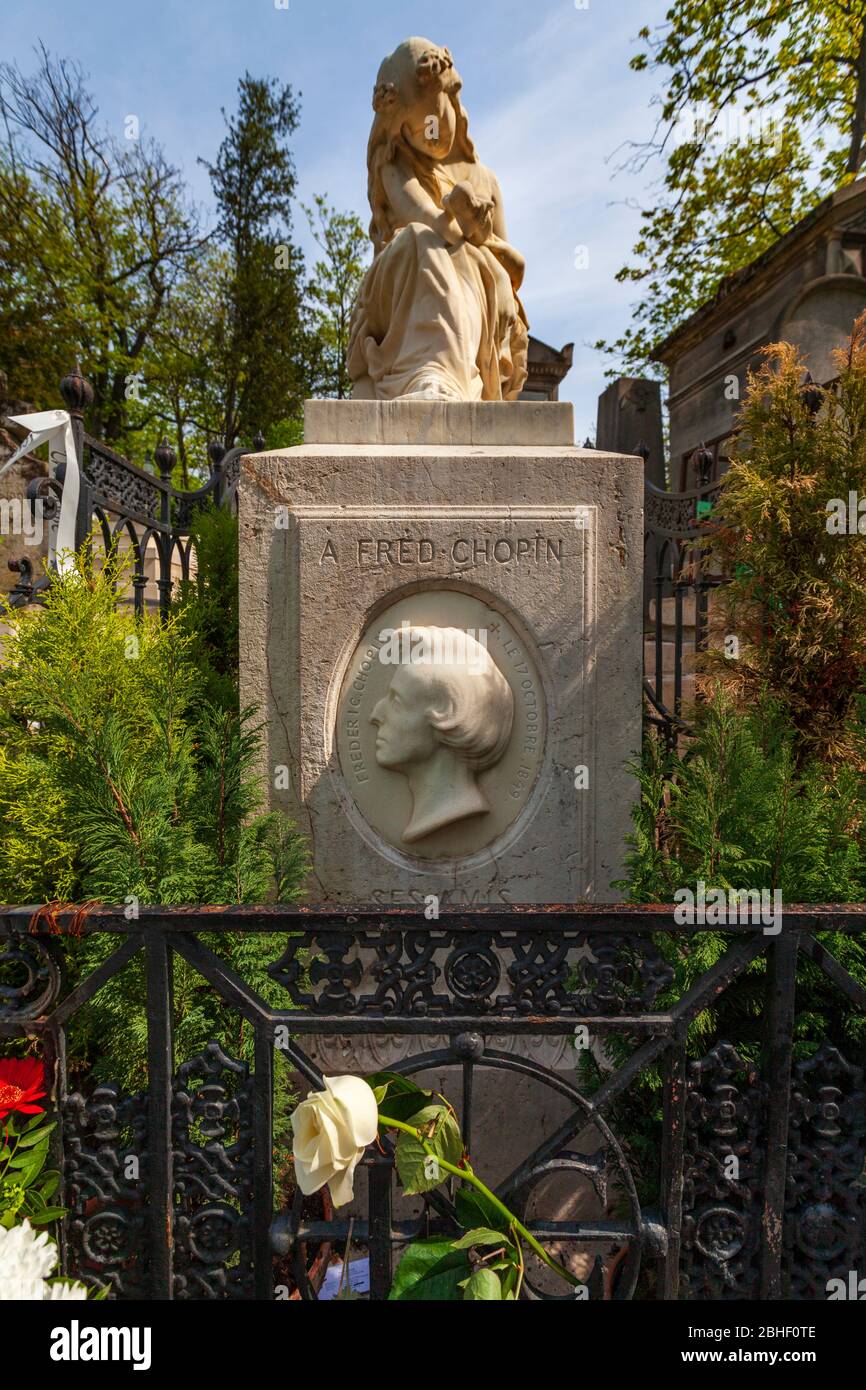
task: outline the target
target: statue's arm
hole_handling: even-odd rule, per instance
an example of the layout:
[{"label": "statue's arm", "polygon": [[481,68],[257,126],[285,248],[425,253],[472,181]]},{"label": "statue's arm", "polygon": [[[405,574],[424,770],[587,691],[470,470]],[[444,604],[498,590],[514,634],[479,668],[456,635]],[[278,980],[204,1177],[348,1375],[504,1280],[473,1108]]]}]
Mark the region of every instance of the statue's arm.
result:
[{"label": "statue's arm", "polygon": [[493,219],[493,233],[504,242],[508,240],[501,188],[495,175],[491,175],[494,206]]},{"label": "statue's arm", "polygon": [[411,176],[405,176],[395,164],[388,164],[383,171],[383,184],[396,219],[400,225],[421,222],[440,234],[447,245],[455,245],[463,238],[460,228],[450,215],[439,208],[417,179]]},{"label": "statue's arm", "polygon": [[492,250],[509,274],[515,294],[520,290],[525,274],[525,258],[508,242],[501,190],[495,175],[491,175],[493,203],[492,226],[493,235],[489,243]]}]

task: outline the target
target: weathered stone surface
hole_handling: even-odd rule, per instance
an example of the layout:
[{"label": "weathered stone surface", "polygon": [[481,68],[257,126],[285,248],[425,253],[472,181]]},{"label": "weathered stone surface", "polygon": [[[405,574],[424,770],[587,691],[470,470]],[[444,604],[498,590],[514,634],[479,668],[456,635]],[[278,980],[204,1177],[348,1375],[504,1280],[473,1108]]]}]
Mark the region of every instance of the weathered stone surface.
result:
[{"label": "weathered stone surface", "polygon": [[569,446],[574,442],[573,405],[569,402],[447,402],[406,398],[396,401],[360,400],[314,400],[304,403],[304,444],[475,445]]},{"label": "weathered stone surface", "polygon": [[[634,784],[624,765],[640,742],[641,669],[642,472],[640,459],[566,447],[308,444],[300,448],[247,457],[240,487],[242,701],[259,705],[268,725],[261,769],[275,806],[288,811],[311,840],[314,865],[307,896],[313,901],[416,903],[422,908],[430,894],[455,903],[605,900],[617,897],[609,883],[621,873]],[[488,651],[511,686],[516,717],[505,754],[474,775],[487,803],[417,839],[404,840],[417,794],[406,768],[385,762],[373,713],[390,687],[383,679],[378,623],[472,627],[474,614],[489,631]]]}]

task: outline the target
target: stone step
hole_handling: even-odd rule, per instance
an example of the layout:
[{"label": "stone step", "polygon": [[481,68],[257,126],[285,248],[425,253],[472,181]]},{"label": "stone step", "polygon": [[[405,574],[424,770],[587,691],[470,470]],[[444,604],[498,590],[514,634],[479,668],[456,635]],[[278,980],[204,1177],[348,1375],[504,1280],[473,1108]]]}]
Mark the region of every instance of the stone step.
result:
[{"label": "stone step", "polygon": [[[663,598],[661,608],[663,638],[674,640],[676,632],[676,600],[673,596]],[[682,602],[682,629],[686,643],[692,643],[695,628],[696,604],[694,595],[685,595]],[[718,609],[714,606],[712,593],[710,592],[707,611],[708,629],[710,633],[721,630],[721,616]],[[648,631],[652,631],[655,620],[656,604],[654,598],[649,605]]]}]

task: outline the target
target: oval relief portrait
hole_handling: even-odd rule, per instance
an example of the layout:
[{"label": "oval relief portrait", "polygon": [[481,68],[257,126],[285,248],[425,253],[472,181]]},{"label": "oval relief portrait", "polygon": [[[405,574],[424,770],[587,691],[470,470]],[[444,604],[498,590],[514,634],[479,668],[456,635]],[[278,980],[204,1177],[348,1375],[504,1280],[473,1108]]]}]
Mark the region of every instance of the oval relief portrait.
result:
[{"label": "oval relief portrait", "polygon": [[538,667],[518,627],[497,608],[470,593],[444,588],[413,592],[394,603],[370,622],[346,668],[337,702],[335,740],[342,780],[364,822],[387,844],[410,857],[438,860],[465,857],[492,845],[522,815],[536,782],[545,744],[545,700]]}]

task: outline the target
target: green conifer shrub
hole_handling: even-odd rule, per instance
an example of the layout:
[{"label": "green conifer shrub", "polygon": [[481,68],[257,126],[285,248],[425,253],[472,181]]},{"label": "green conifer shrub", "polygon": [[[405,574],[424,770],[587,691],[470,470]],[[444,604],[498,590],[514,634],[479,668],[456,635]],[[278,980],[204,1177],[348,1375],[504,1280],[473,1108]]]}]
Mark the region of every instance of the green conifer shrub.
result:
[{"label": "green conifer shrub", "polygon": [[[785,702],[764,694],[752,707],[739,703],[732,690],[718,684],[705,702],[695,708],[695,734],[675,754],[667,751],[655,733],[646,733],[642,755],[633,766],[639,786],[624,880],[614,884],[630,902],[672,902],[679,888],[763,888],[781,890],[783,904],[866,902],[866,781],[862,759],[831,769],[816,750],[803,759],[800,733]],[[809,1057],[827,1040],[858,1066],[866,1060],[866,1016],[854,1008],[818,966],[800,956],[793,1044],[796,1058]],[[764,1040],[766,960],[760,956],[693,1022],[687,1035],[687,1056],[696,1061],[721,1040],[732,1042],[745,1060],[760,1063]],[[657,1200],[659,1127],[663,1124],[660,1071],[649,1067],[610,1114],[633,1159],[644,1200]],[[653,941],[673,970],[673,981],[656,1002],[660,1009],[680,999],[727,950],[732,938],[712,928],[693,934],[654,933]],[[857,937],[825,931],[818,938],[859,983],[866,988],[866,949]],[[859,703],[841,737],[849,748],[863,747],[866,725]],[[604,1078],[592,1054],[583,1052],[580,1067],[585,1084],[593,1090]],[[631,1050],[630,1044],[611,1039],[606,1045],[610,1062],[622,1063]]]},{"label": "green conifer shrub", "polygon": [[228,508],[210,506],[197,510],[190,525],[190,536],[196,558],[195,574],[180,583],[172,607],[178,630],[189,642],[189,658],[202,675],[204,697],[214,705],[229,710],[238,709],[238,648],[239,626],[238,521]]},{"label": "green conifer shrub", "polygon": [[804,387],[805,365],[794,347],[784,342],[769,347],[761,369],[751,377],[739,423],[740,431],[714,516],[719,525],[707,542],[731,580],[712,596],[725,632],[736,636],[740,647],[736,661],[712,652],[704,663],[746,706],[768,692],[784,706],[796,736],[795,755],[797,762],[815,752],[839,766],[861,757],[862,749],[852,740],[855,706],[866,690],[866,535],[836,528],[834,502],[848,504],[849,492],[866,499],[866,313],[857,322],[847,349],[836,353],[838,380],[827,388]]},{"label": "green conifer shrub", "polygon": [[[9,612],[0,665],[0,900],[13,903],[59,900],[127,905],[290,901],[299,896],[308,861],[305,843],[282,814],[258,814],[262,793],[252,773],[260,736],[251,711],[236,711],[236,698],[220,705],[205,698],[213,667],[198,668],[193,658],[201,649],[177,612],[162,622],[116,603],[115,587],[122,579],[122,562],[111,556],[102,570],[83,558],[66,575],[52,575],[44,607]],[[147,1077],[143,971],[138,960],[104,986],[77,1018],[71,1041],[72,1062],[92,1064],[92,1074],[136,1090]],[[212,1038],[249,1060],[253,1044],[236,1011],[222,1004],[211,986],[176,956],[174,986],[178,1059],[188,1058]],[[269,1003],[284,1002],[266,969],[284,944],[278,935],[212,934],[201,939],[226,958]],[[67,943],[71,974],[88,973],[117,945],[106,933],[95,933]]]}]

